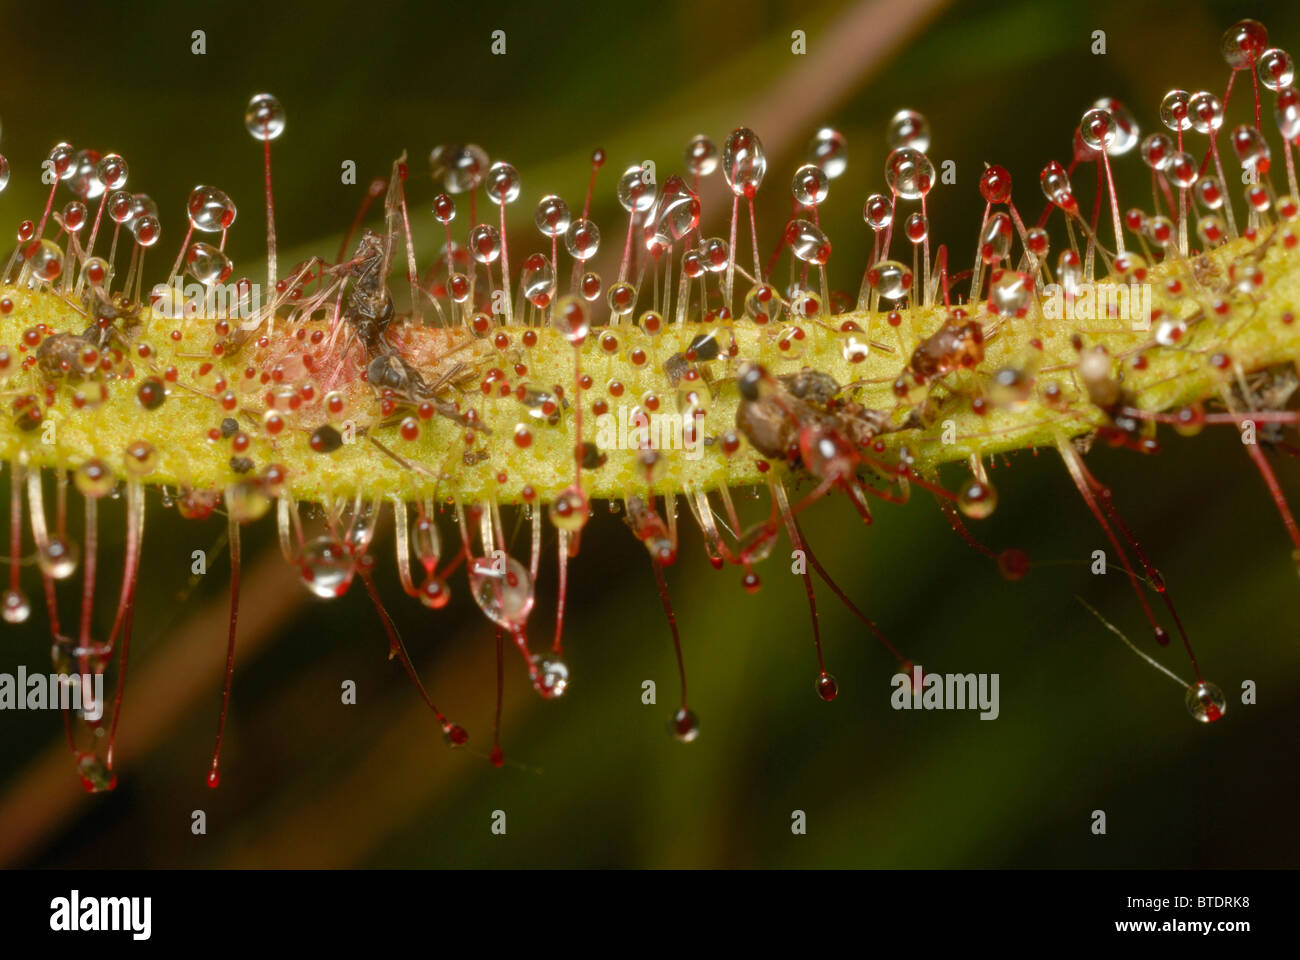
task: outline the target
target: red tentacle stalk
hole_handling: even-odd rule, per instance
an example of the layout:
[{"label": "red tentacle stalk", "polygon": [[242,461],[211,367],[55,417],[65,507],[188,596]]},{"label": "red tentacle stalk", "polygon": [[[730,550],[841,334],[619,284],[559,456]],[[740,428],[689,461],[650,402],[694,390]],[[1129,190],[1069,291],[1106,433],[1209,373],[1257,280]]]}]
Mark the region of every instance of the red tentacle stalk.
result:
[{"label": "red tentacle stalk", "polygon": [[207,779],[208,787],[215,789],[220,783],[219,763],[228,711],[232,683],[237,626],[241,567],[241,534],[239,522],[232,513],[228,512],[228,545],[231,573],[228,642],[223,693],[216,740]]},{"label": "red tentacle stalk", "polygon": [[364,557],[370,562],[359,562],[357,574],[361,579],[369,597],[380,617],[381,624],[389,641],[389,659],[397,658],[422,699],[433,714],[441,727],[445,738],[451,746],[461,746],[468,740],[468,734],[462,727],[449,721],[430,698],[411,661],[398,631],[383,603],[376,588],[371,571],[374,558]]},{"label": "red tentacle stalk", "polygon": [[828,574],[808,544],[804,541],[804,550],[810,564],[826,584],[850,612],[854,614],[889,651],[900,664],[909,662],[879,628],[876,623],[858,608]]},{"label": "red tentacle stalk", "polygon": [[503,646],[504,636],[503,630],[498,627],[495,631],[496,696],[493,724],[493,745],[490,755],[490,761],[498,768],[504,764],[504,755],[500,745],[500,726],[503,694],[504,654]]},{"label": "red tentacle stalk", "polygon": [[651,564],[654,572],[658,594],[670,628],[679,675],[680,689],[680,706],[674,715],[672,722],[673,733],[680,741],[689,742],[698,735],[698,720],[688,706],[686,673],[678,625],[669,594],[662,566],[658,561],[652,559]]}]

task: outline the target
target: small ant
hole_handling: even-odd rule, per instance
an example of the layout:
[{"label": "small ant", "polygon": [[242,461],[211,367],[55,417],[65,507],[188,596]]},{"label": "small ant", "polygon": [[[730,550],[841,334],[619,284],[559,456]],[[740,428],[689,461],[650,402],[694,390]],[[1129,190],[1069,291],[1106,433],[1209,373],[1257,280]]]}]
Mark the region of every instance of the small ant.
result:
[{"label": "small ant", "polygon": [[35,351],[36,360],[42,372],[49,378],[65,376],[70,380],[77,381],[94,373],[96,368],[94,364],[87,366],[84,357],[88,348],[101,353],[114,344],[125,346],[126,338],[116,325],[119,320],[132,324],[137,323],[141,312],[138,305],[128,304],[123,300],[111,300],[100,285],[91,284],[84,299],[87,314],[94,319],[81,334],[59,333],[46,337]]},{"label": "small ant", "polygon": [[984,332],[978,320],[963,324],[947,323],[917,346],[910,359],[909,369],[918,384],[924,385],[960,368],[973,369],[984,358]]},{"label": "small ant", "polygon": [[876,466],[875,461],[858,452],[882,434],[919,427],[919,415],[912,410],[901,423],[895,423],[889,411],[869,409],[855,402],[838,398],[843,388],[828,374],[809,369],[774,377],[756,363],[743,368],[737,380],[741,398],[736,417],[737,427],[760,453],[769,458],[786,460],[801,466],[827,485],[850,483],[861,463]]}]

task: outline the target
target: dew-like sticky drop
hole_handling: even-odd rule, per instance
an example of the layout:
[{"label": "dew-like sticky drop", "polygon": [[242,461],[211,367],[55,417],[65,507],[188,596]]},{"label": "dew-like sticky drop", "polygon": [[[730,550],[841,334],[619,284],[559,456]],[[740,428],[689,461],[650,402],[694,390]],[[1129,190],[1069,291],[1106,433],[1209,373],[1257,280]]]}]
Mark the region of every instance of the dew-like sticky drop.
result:
[{"label": "dew-like sticky drop", "polygon": [[988,480],[970,476],[963,485],[958,497],[958,506],[963,514],[973,519],[985,519],[993,513],[997,504],[997,491]]},{"label": "dew-like sticky drop", "polygon": [[474,144],[451,144],[435,146],[430,155],[430,167],[433,178],[443,183],[447,191],[453,194],[472,192],[482,183],[489,167],[489,157],[484,149]]},{"label": "dew-like sticky drop", "polygon": [[474,558],[470,566],[469,575],[471,592],[480,609],[496,624],[514,631],[523,625],[532,609],[535,597],[532,579],[527,568],[517,560],[501,552],[492,556]]},{"label": "dew-like sticky drop", "polygon": [[587,308],[578,297],[566,296],[557,301],[551,315],[551,326],[574,347],[581,345],[591,330]]},{"label": "dew-like sticky drop", "polygon": [[284,131],[286,121],[284,107],[272,94],[262,93],[253,96],[249,102],[244,117],[246,129],[255,139],[266,141],[277,139]]},{"label": "dew-like sticky drop", "polygon": [[670,727],[673,735],[679,742],[686,743],[694,741],[699,736],[699,722],[695,713],[686,707],[681,707],[674,713]]},{"label": "dew-like sticky drop", "polygon": [[688,187],[680,176],[672,175],[665,181],[653,214],[645,228],[645,246],[653,252],[657,248],[663,248],[683,239],[699,225],[701,206],[698,195]]},{"label": "dew-like sticky drop", "polygon": [[23,623],[29,618],[31,611],[30,603],[24,592],[17,588],[10,588],[5,591],[0,602],[0,613],[5,621],[11,624]]},{"label": "dew-like sticky drop", "polygon": [[885,178],[887,183],[898,196],[911,200],[918,200],[928,194],[934,183],[934,168],[928,157],[922,151],[909,147],[901,147],[892,151],[887,157],[885,167]]},{"label": "dew-like sticky drop", "polygon": [[55,535],[50,537],[44,546],[38,552],[38,563],[43,573],[55,580],[67,579],[76,571],[80,554],[76,542],[62,536]]},{"label": "dew-like sticky drop", "polygon": [[766,174],[767,162],[763,146],[757,135],[749,128],[739,127],[730,134],[725,142],[722,155],[723,176],[735,196],[753,197]]},{"label": "dew-like sticky drop", "polygon": [[517,170],[510,164],[499,161],[492,164],[487,175],[485,190],[492,201],[501,206],[511,203],[518,197],[521,187],[521,181]]},{"label": "dew-like sticky drop", "polygon": [[201,185],[194,188],[190,193],[187,204],[187,214],[194,229],[206,233],[218,233],[230,227],[236,219],[237,211],[233,201],[221,190],[213,186]]},{"label": "dew-like sticky drop", "polygon": [[704,135],[697,135],[690,140],[685,150],[685,162],[687,170],[696,177],[705,177],[712,173],[718,166],[718,151],[716,145],[712,139]]},{"label": "dew-like sticky drop", "polygon": [[533,687],[544,699],[555,699],[561,697],[567,689],[569,681],[569,669],[562,659],[548,655],[534,655],[531,661],[535,671],[533,679]]},{"label": "dew-like sticky drop", "polygon": [[1212,683],[1202,681],[1188,686],[1185,696],[1185,704],[1192,717],[1202,723],[1213,723],[1222,717],[1226,711],[1226,699],[1221,689]]},{"label": "dew-like sticky drop", "polygon": [[912,287],[913,279],[912,270],[898,261],[884,260],[873,265],[868,272],[867,277],[869,285],[885,300],[896,301],[907,297]]},{"label": "dew-like sticky drop", "polygon": [[560,197],[556,195],[547,195],[540,200],[535,210],[534,221],[537,228],[542,235],[549,238],[555,238],[561,236],[568,230],[572,220],[570,210],[566,202]]},{"label": "dew-like sticky drop", "polygon": [[576,260],[585,261],[592,259],[598,251],[600,240],[600,232],[595,223],[588,219],[580,218],[571,223],[565,233],[565,246],[570,255]]},{"label": "dew-like sticky drop", "polygon": [[838,131],[829,127],[823,127],[818,130],[809,143],[805,153],[807,162],[815,165],[831,180],[836,179],[844,173],[847,166],[848,156],[846,138]]},{"label": "dew-like sticky drop", "polygon": [[217,247],[203,242],[197,242],[191,245],[186,257],[186,268],[195,279],[206,286],[210,286],[225,282],[233,272],[233,265],[229,257]]},{"label": "dew-like sticky drop", "polygon": [[310,592],[319,597],[329,599],[344,595],[350,585],[356,570],[355,559],[344,544],[330,536],[321,536],[308,541],[301,549],[299,570],[301,582]]},{"label": "dew-like sticky drop", "polygon": [[653,181],[648,179],[646,169],[640,165],[632,165],[625,170],[618,182],[616,190],[618,200],[623,209],[629,212],[644,213],[653,206],[656,196],[656,187]]},{"label": "dew-like sticky drop", "polygon": [[810,221],[803,219],[793,219],[787,224],[785,238],[793,254],[801,261],[817,265],[824,265],[828,262],[831,251],[831,244],[825,233]]}]

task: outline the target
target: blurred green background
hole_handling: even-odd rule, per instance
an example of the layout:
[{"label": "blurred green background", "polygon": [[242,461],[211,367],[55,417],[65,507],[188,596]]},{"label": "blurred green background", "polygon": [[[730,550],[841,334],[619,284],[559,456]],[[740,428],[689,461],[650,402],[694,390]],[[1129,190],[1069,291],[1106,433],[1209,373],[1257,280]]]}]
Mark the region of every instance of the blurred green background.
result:
[{"label": "blurred green background", "polygon": [[[470,731],[472,751],[449,752],[395,663],[360,585],[338,603],[314,603],[274,558],[270,521],[248,533],[250,581],[235,687],[220,790],[203,785],[220,698],[224,557],[189,590],[190,551],[216,542],[222,521],[188,525],[151,499],[117,792],[83,797],[55,714],[0,713],[0,842],[12,863],[48,866],[744,866],[1030,867],[1297,866],[1300,587],[1283,529],[1235,434],[1220,429],[1189,441],[1170,435],[1158,458],[1098,449],[1089,459],[1167,578],[1206,671],[1230,696],[1228,717],[1208,728],[1187,717],[1179,688],[1141,663],[1073,600],[1080,593],[1140,643],[1144,621],[1121,574],[1090,576],[1089,552],[1105,545],[1054,453],[997,463],[1001,508],[975,532],[992,546],[1026,548],[1036,567],[1014,585],[954,535],[928,498],[880,510],[868,529],[839,498],[817,505],[803,523],[822,561],[908,654],[931,670],[1001,674],[1001,718],[981,723],[972,712],[894,713],[888,703],[893,662],[827,591],[819,591],[828,663],[843,692],[832,705],[819,702],[803,587],[777,551],[756,597],[742,592],[736,570],[712,571],[691,528],[670,576],[702,735],[685,747],[666,734],[676,683],[671,648],[645,552],[600,503],[573,566],[566,638],[572,685],[563,700],[542,702],[507,658],[504,770],[488,765],[494,677],[492,632],[456,579],[453,605],[435,616],[399,594],[384,527],[380,584],[434,699]],[[183,201],[196,181],[221,185],[241,207],[229,244],[238,269],[256,274],[263,250],[260,151],[240,123],[248,95],[266,88],[286,104],[288,131],[274,146],[281,263],[334,250],[368,182],[408,149],[417,246],[433,250],[426,157],[437,142],[471,140],[520,169],[525,192],[511,211],[515,241],[541,248],[530,217],[539,196],[556,191],[580,207],[593,146],[610,153],[594,207],[610,248],[621,238],[612,172],[650,157],[663,175],[680,169],[682,146],[699,131],[721,140],[741,122],[772,141],[768,184],[758,197],[765,253],[788,213],[785,187],[814,129],[829,122],[848,137],[850,161],[821,215],[835,246],[831,283],[855,290],[871,239],[859,216],[865,194],[881,188],[885,121],[901,105],[925,112],[934,130],[933,159],[956,161],[959,181],[932,194],[932,234],[966,270],[982,204],[975,185],[984,160],[1008,166],[1027,217],[1042,209],[1036,174],[1048,158],[1066,159],[1080,113],[1102,94],[1124,100],[1148,132],[1166,88],[1223,90],[1219,35],[1242,15],[1262,18],[1283,48],[1300,41],[1300,7],[1292,3],[1145,2],[880,5],[863,20],[852,5],[667,3],[600,11],[527,4],[325,3],[186,11],[166,4],[99,5],[91,17],[28,4],[3,4],[2,142],[14,174],[0,207],[9,223],[39,212],[38,164],[56,139],[124,154],[132,187],[161,204],[167,260],[179,244]],[[43,613],[4,633],[0,671],[49,663]],[[1150,204],[1145,170],[1133,155],[1117,165],[1122,202]],[[867,23],[860,60],[817,61],[849,23]],[[550,549],[533,620],[542,636],[554,610]],[[120,503],[105,521],[105,557],[120,553]],[[1300,495],[1300,465],[1278,460],[1283,486]],[[1156,655],[1181,675],[1190,673],[1176,645]],[[507,56],[487,54],[493,29],[507,31]],[[1242,681],[1258,682],[1259,705],[1239,705]],[[360,186],[340,184],[340,163],[355,160]],[[1092,810],[1107,811],[1108,836],[1089,833]],[[807,57],[790,54],[793,29],[807,32]],[[339,704],[342,681],[356,681],[359,704]],[[658,682],[659,705],[640,703],[645,679]],[[1107,31],[1107,55],[1089,53],[1094,29]],[[193,810],[207,812],[207,836],[190,834]],[[807,836],[790,834],[794,809],[807,812]],[[206,30],[207,56],[190,54],[194,29]],[[496,809],[508,815],[507,836],[488,830]],[[1239,86],[1230,125],[1249,97]],[[715,202],[711,231],[726,232]]]}]

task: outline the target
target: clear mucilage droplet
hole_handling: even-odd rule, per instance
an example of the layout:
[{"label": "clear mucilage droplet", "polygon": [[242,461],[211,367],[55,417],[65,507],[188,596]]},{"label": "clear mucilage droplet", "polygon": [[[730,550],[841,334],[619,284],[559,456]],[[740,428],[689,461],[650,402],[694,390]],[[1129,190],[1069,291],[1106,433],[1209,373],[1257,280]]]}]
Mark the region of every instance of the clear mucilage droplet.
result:
[{"label": "clear mucilage droplet", "polygon": [[808,145],[805,154],[807,162],[816,166],[831,180],[837,179],[846,170],[848,158],[846,141],[843,135],[833,128],[823,127],[818,130]]},{"label": "clear mucilage droplet", "polygon": [[1184,151],[1172,154],[1166,167],[1166,172],[1172,184],[1181,189],[1191,188],[1199,177],[1199,164],[1191,154]]},{"label": "clear mucilage droplet", "polygon": [[1294,65],[1292,60],[1286,52],[1278,48],[1267,50],[1260,56],[1257,67],[1257,73],[1261,84],[1270,90],[1276,92],[1290,85],[1294,78]]},{"label": "clear mucilage droplet", "polygon": [[233,271],[233,265],[229,257],[217,247],[203,242],[196,242],[190,246],[186,259],[186,268],[195,279],[207,286],[223,283],[228,279]]},{"label": "clear mucilage droplet", "polygon": [[356,570],[355,558],[344,544],[332,537],[322,536],[308,541],[302,548],[299,558],[300,578],[304,586],[314,595],[327,599],[342,596],[350,586]]},{"label": "clear mucilage droplet", "polygon": [[64,229],[73,234],[79,233],[87,221],[87,209],[84,203],[77,201],[71,201],[66,204],[61,212],[61,217]]},{"label": "clear mucilage droplet", "polygon": [[1212,723],[1221,718],[1226,711],[1226,699],[1222,691],[1214,683],[1200,682],[1188,686],[1185,696],[1185,703],[1190,715],[1200,723]]},{"label": "clear mucilage droplet", "polygon": [[690,140],[685,150],[685,164],[687,169],[693,176],[701,178],[707,176],[717,169],[719,159],[716,145],[712,139],[704,135],[697,135]]},{"label": "clear mucilage droplet", "polygon": [[698,738],[700,728],[698,718],[695,713],[686,707],[682,707],[675,712],[670,725],[673,735],[679,742],[686,743],[691,742]]},{"label": "clear mucilage droplet", "polygon": [[1161,102],[1159,110],[1161,121],[1172,132],[1184,131],[1190,128],[1192,124],[1190,105],[1191,96],[1186,90],[1174,89],[1166,93]]},{"label": "clear mucilage droplet", "polygon": [[1243,168],[1261,175],[1267,172],[1271,159],[1271,151],[1263,136],[1253,126],[1242,124],[1235,128],[1231,138],[1234,151]]},{"label": "clear mucilage droplet", "polygon": [[101,159],[99,151],[83,149],[75,153],[74,162],[75,167],[73,176],[69,180],[69,189],[83,201],[95,200],[104,193],[105,188],[97,173],[97,166]]},{"label": "clear mucilage droplet", "polygon": [[743,307],[745,314],[749,319],[761,324],[775,323],[780,320],[784,309],[781,299],[776,289],[767,283],[760,283],[752,287],[746,294]]},{"label": "clear mucilage droplet", "polygon": [[1225,192],[1222,183],[1215,177],[1208,176],[1199,179],[1195,186],[1195,194],[1198,201],[1208,210],[1219,210],[1225,202]]},{"label": "clear mucilage droplet", "polygon": [[1201,91],[1193,95],[1188,104],[1192,125],[1201,134],[1212,134],[1221,128],[1224,121],[1224,108],[1221,101],[1213,94],[1205,91]]},{"label": "clear mucilage droplet", "polygon": [[923,243],[928,237],[929,223],[928,218],[919,211],[913,211],[908,217],[905,223],[904,231],[909,241],[915,244]]},{"label": "clear mucilage droplet", "polygon": [[662,249],[683,239],[698,226],[701,209],[699,197],[686,184],[680,176],[672,175],[665,182],[658,198],[655,210],[645,228],[644,235],[647,249],[653,252],[658,248]]},{"label": "clear mucilage droplet", "polygon": [[970,476],[963,485],[958,496],[958,507],[964,515],[973,519],[984,519],[992,515],[997,505],[997,491],[988,480]]},{"label": "clear mucilage droplet", "polygon": [[110,195],[107,201],[109,216],[116,224],[124,224],[131,219],[135,201],[134,195],[124,190],[119,190]]},{"label": "clear mucilage droplet", "polygon": [[730,134],[725,142],[722,155],[723,176],[734,195],[752,198],[758,189],[766,173],[767,161],[762,143],[753,131],[745,127],[739,127]]},{"label": "clear mucilage droplet", "polygon": [[1040,183],[1045,197],[1052,203],[1068,213],[1077,209],[1077,204],[1072,192],[1072,187],[1067,173],[1058,161],[1050,161],[1044,168],[1040,175]]},{"label": "clear mucilage droplet", "polygon": [[194,188],[190,193],[187,204],[187,212],[190,222],[195,230],[206,233],[218,233],[229,228],[235,220],[237,211],[234,204],[226,194],[216,187],[201,185]]},{"label": "clear mucilage droplet", "polygon": [[648,168],[634,164],[626,169],[617,183],[616,190],[618,201],[625,211],[642,213],[653,207],[656,197],[656,185],[649,175]]},{"label": "clear mucilage droplet", "polygon": [[24,260],[34,276],[45,281],[52,281],[58,278],[62,272],[64,260],[62,249],[50,239],[42,238],[31,242],[22,248]]},{"label": "clear mucilage droplet", "polygon": [[980,237],[980,255],[984,264],[993,265],[1007,258],[1010,254],[1014,234],[1011,219],[1006,213],[999,212],[990,216]]},{"label": "clear mucilage droplet", "polygon": [[904,199],[918,200],[927,195],[934,183],[934,168],[928,157],[920,151],[910,147],[901,147],[894,150],[888,155],[885,165],[885,178],[892,191]]},{"label": "clear mucilage droplet", "polygon": [[558,300],[551,315],[551,325],[564,339],[574,346],[580,346],[590,332],[590,323],[586,307],[579,298],[569,295]]},{"label": "clear mucilage droplet", "polygon": [[1235,70],[1251,68],[1268,46],[1268,33],[1264,24],[1252,19],[1243,19],[1225,31],[1221,41],[1221,52],[1226,63]]},{"label": "clear mucilage droplet", "polygon": [[132,194],[132,203],[130,217],[124,222],[127,228],[134,233],[136,222],[147,215],[155,219],[159,218],[159,210],[157,205],[148,194],[141,193]]},{"label": "clear mucilage droplet", "polygon": [[76,542],[60,536],[56,535],[50,537],[45,545],[38,553],[38,563],[43,573],[55,580],[67,579],[76,571],[80,557],[79,548]]},{"label": "clear mucilage droplet", "polygon": [[95,174],[104,190],[116,190],[125,186],[128,174],[128,167],[126,161],[119,155],[115,153],[110,153],[103,156],[96,165]]},{"label": "clear mucilage droplet", "polygon": [[720,273],[725,270],[729,259],[729,252],[730,248],[728,242],[724,239],[715,237],[705,241],[701,250],[701,254],[705,268],[708,272]]},{"label": "clear mucilage droplet", "polygon": [[281,136],[284,131],[286,121],[284,107],[272,94],[260,93],[251,98],[245,112],[245,127],[254,139],[265,141],[274,140]]},{"label": "clear mucilage droplet", "polygon": [[31,605],[26,595],[19,589],[7,589],[0,598],[0,614],[7,623],[16,624],[24,622],[29,618],[31,611]]},{"label": "clear mucilage droplet", "polygon": [[65,181],[71,179],[76,173],[76,154],[72,145],[66,142],[60,142],[53,147],[47,156],[49,167],[60,180]]},{"label": "clear mucilage droplet", "polygon": [[1058,281],[1067,296],[1076,296],[1080,290],[1083,279],[1082,265],[1079,256],[1072,250],[1068,249],[1063,251],[1058,255],[1056,272]]},{"label": "clear mucilage droplet", "polygon": [[1162,133],[1153,133],[1144,138],[1141,143],[1140,153],[1144,162],[1151,169],[1157,171],[1163,171],[1168,162],[1169,158],[1175,150],[1175,144],[1170,137]]},{"label": "clear mucilage droplet", "polygon": [[548,257],[541,254],[532,254],[525,261],[521,277],[523,292],[528,301],[537,307],[543,308],[550,304],[555,295],[557,284],[555,272]]},{"label": "clear mucilage droplet", "polygon": [[883,260],[873,265],[868,272],[867,279],[870,286],[883,300],[894,301],[901,300],[909,295],[913,282],[912,270],[900,262],[891,260]]},{"label": "clear mucilage droplet", "polygon": [[1116,157],[1127,154],[1138,145],[1140,129],[1131,112],[1118,100],[1111,98],[1101,98],[1094,102],[1093,106],[1108,112],[1114,120],[1114,135],[1107,145],[1106,151],[1109,156]]},{"label": "clear mucilage droplet", "polygon": [[825,233],[810,221],[802,219],[793,219],[787,225],[785,239],[795,256],[801,261],[818,265],[825,265],[831,253],[831,244]]},{"label": "clear mucilage droplet", "polygon": [[495,203],[502,206],[512,203],[517,199],[521,189],[521,181],[517,170],[510,164],[499,161],[492,164],[487,175],[485,189],[490,199]]},{"label": "clear mucilage droplet", "polygon": [[569,670],[564,661],[552,655],[534,655],[531,659],[534,675],[533,682],[534,688],[544,699],[556,699],[564,694],[569,684]]},{"label": "clear mucilage droplet", "polygon": [[518,630],[526,621],[533,606],[535,597],[533,585],[528,569],[517,560],[498,551],[494,556],[473,558],[469,572],[470,588],[475,601],[488,618],[500,626],[512,631]]},{"label": "clear mucilage droplet", "polygon": [[1010,270],[1000,270],[994,272],[990,279],[988,304],[991,311],[1004,319],[1020,317],[1025,315],[1032,300],[1034,285],[1033,277],[1028,274]]},{"label": "clear mucilage droplet", "polygon": [[534,214],[534,221],[537,228],[542,235],[548,238],[554,238],[564,235],[572,221],[570,210],[566,202],[557,195],[547,195],[540,200]]},{"label": "clear mucilage droplet", "polygon": [[805,164],[796,170],[792,183],[792,194],[797,202],[806,207],[814,207],[819,205],[827,198],[829,191],[829,177],[820,167],[813,164]]},{"label": "clear mucilage droplet", "polygon": [[1287,140],[1294,141],[1300,134],[1300,92],[1293,87],[1288,86],[1279,90],[1276,98],[1274,115],[1280,132]]},{"label": "clear mucilage droplet", "polygon": [[930,128],[927,119],[917,111],[901,108],[891,119],[887,128],[886,141],[890,149],[908,148],[923,153],[929,149],[931,140]]},{"label": "clear mucilage droplet", "polygon": [[1094,107],[1085,112],[1082,118],[1079,129],[1081,138],[1085,144],[1095,151],[1106,150],[1109,154],[1109,147],[1117,135],[1117,126],[1111,113],[1107,109]]},{"label": "clear mucilage droplet", "polygon": [[489,167],[489,159],[485,150],[476,144],[447,144],[437,146],[430,152],[430,167],[433,178],[442,182],[448,192],[454,194],[471,192],[481,185]]},{"label": "clear mucilage droplet", "polygon": [[151,214],[146,214],[134,220],[131,225],[131,231],[137,243],[142,247],[148,248],[156,244],[161,236],[161,224],[157,217]]},{"label": "clear mucilage droplet", "polygon": [[478,263],[486,265],[494,262],[500,257],[502,245],[500,234],[496,227],[489,224],[479,223],[472,228],[469,234],[468,243],[471,254]]},{"label": "clear mucilage droplet", "polygon": [[873,230],[878,232],[884,230],[892,220],[893,212],[893,203],[889,198],[879,194],[871,194],[864,203],[863,215],[864,220]]},{"label": "clear mucilage droplet", "polygon": [[581,218],[573,221],[565,233],[565,246],[571,257],[577,260],[586,261],[592,259],[598,251],[600,240],[600,231],[596,224],[590,220]]}]

